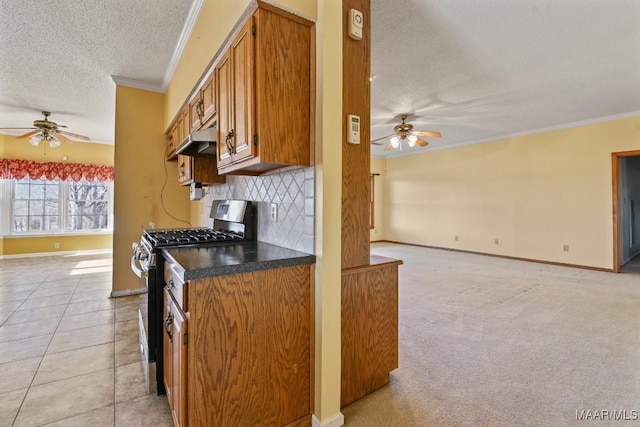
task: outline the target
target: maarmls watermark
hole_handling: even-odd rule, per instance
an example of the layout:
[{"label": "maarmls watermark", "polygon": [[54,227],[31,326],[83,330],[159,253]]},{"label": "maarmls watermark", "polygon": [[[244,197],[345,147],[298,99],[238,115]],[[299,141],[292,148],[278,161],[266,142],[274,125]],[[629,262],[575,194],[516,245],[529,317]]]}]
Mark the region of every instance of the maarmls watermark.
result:
[{"label": "maarmls watermark", "polygon": [[639,419],[639,410],[621,410],[599,409],[591,410],[590,408],[586,410],[576,410],[576,420],[593,420],[616,421],[633,421]]}]

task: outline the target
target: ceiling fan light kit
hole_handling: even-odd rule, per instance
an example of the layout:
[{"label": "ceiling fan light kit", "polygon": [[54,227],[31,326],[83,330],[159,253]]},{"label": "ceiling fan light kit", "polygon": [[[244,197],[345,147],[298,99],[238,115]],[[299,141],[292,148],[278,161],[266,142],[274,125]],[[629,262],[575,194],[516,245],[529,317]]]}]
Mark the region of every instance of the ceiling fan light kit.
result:
[{"label": "ceiling fan light kit", "polygon": [[426,141],[420,138],[420,136],[438,138],[442,136],[439,132],[429,131],[413,131],[413,125],[405,123],[408,114],[401,114],[402,123],[394,127],[394,134],[389,135],[372,140],[371,143],[374,144],[378,141],[389,138],[389,143],[385,146],[384,151],[387,151],[393,148],[402,150],[402,143],[406,141],[409,147],[413,148],[417,145],[421,147],[425,147],[430,144]]},{"label": "ceiling fan light kit", "polygon": [[30,144],[36,147],[40,145],[41,142],[48,143],[51,148],[55,148],[61,146],[61,141],[47,133],[45,134],[44,132],[41,134],[31,136],[29,140]]}]

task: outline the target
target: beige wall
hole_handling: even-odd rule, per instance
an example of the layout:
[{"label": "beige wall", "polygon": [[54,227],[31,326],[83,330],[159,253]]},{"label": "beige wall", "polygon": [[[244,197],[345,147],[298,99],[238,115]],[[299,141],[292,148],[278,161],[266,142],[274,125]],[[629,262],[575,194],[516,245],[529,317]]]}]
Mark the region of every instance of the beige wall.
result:
[{"label": "beige wall", "polygon": [[164,149],[166,142],[163,131],[164,127],[164,95],[153,92],[121,86],[116,86],[114,211],[113,256],[113,291],[120,291],[139,288],[144,285],[130,270],[131,244],[139,240],[143,230],[150,227],[152,222],[157,228],[185,226],[173,218],[169,214],[179,219],[189,219],[188,189],[177,185],[177,163],[164,161]]},{"label": "beige wall", "polygon": [[[102,165],[110,166],[114,164],[114,147],[112,144],[90,143],[84,142],[64,143],[56,148],[45,147],[43,143],[37,147],[30,145],[27,139],[17,139],[11,136],[2,136],[4,140],[4,148],[1,152],[0,156],[6,158],[15,158],[31,160],[41,162],[66,162]],[[66,161],[62,158],[66,156]]]},{"label": "beige wall", "polygon": [[[30,145],[27,139],[17,139],[12,136],[0,135],[0,157],[6,158],[31,160],[41,162],[67,162],[103,165],[110,166],[114,164],[114,146],[110,144],[76,142],[72,144],[64,143],[59,147],[53,149],[43,144],[37,147]],[[83,250],[110,249],[112,242],[111,232],[85,235],[63,235],[36,237],[10,237],[0,238],[0,255],[14,255],[34,253],[61,252]],[[55,248],[53,243],[58,243],[59,247]]]},{"label": "beige wall", "polygon": [[[609,269],[613,267],[611,152],[640,149],[640,117],[636,117],[525,136],[387,160],[384,199],[384,216],[383,237],[388,240],[480,252]],[[563,251],[564,245],[569,245],[569,252]]]},{"label": "beige wall", "polygon": [[[63,235],[39,237],[19,237],[5,238],[3,244],[3,250],[2,255],[16,255],[36,253],[59,252],[93,250],[111,249],[112,245],[112,233],[104,233],[102,234],[74,235],[69,236]],[[57,242],[59,248],[54,248]]]}]

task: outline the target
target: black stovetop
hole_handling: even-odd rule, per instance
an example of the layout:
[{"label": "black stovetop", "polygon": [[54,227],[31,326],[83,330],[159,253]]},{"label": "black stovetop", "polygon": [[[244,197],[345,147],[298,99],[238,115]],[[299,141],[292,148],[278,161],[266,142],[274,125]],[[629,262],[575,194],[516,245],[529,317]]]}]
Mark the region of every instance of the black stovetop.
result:
[{"label": "black stovetop", "polygon": [[224,230],[216,230],[209,228],[180,228],[178,229],[155,229],[145,230],[144,236],[152,247],[156,248],[161,247],[185,245],[198,244],[204,244],[219,243],[245,240],[243,236],[232,231]]}]

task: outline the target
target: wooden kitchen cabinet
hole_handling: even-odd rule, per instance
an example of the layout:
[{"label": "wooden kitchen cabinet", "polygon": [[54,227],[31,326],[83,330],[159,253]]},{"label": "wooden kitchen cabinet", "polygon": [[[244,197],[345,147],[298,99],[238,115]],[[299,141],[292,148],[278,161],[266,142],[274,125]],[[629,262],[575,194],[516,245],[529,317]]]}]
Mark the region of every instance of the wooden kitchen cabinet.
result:
[{"label": "wooden kitchen cabinet", "polygon": [[163,367],[165,388],[174,423],[178,427],[184,427],[188,426],[187,415],[187,390],[188,358],[187,319],[180,306],[173,297],[171,289],[167,287],[164,291],[164,304],[165,308],[163,348]]},{"label": "wooden kitchen cabinet", "polygon": [[228,164],[238,162],[246,158],[254,156],[254,145],[251,140],[254,133],[251,119],[253,115],[253,43],[251,32],[254,20],[249,20],[241,29],[228,50],[222,58],[218,71],[219,75],[224,74],[224,81],[221,77],[220,90],[220,98],[225,100],[220,106],[220,111],[219,144],[218,168],[223,167]]},{"label": "wooden kitchen cabinet", "polygon": [[314,83],[312,79],[315,65],[312,53],[313,23],[275,7],[259,2],[256,11],[239,25],[217,62],[216,69],[218,76],[218,167],[221,174],[230,173],[258,174],[288,166],[311,166],[314,135],[312,120],[314,112]]},{"label": "wooden kitchen cabinet", "polygon": [[216,113],[216,74],[214,69],[201,88],[194,95],[189,104],[190,130],[192,132],[197,130],[203,127],[207,127],[211,125]]},{"label": "wooden kitchen cabinet", "polygon": [[215,158],[195,157],[182,155],[178,155],[178,180],[181,185],[189,185],[194,182],[197,182],[208,185],[225,183],[226,179],[224,175],[220,175],[219,176]]},{"label": "wooden kitchen cabinet", "polygon": [[178,127],[176,123],[171,128],[167,134],[167,145],[166,150],[165,157],[167,161],[173,161],[177,160],[176,148],[178,143]]},{"label": "wooden kitchen cabinet", "polygon": [[181,114],[181,119],[179,122],[180,128],[178,145],[190,134],[190,130],[189,109],[184,107]]},{"label": "wooden kitchen cabinet", "polygon": [[177,118],[167,133],[167,137],[166,160],[177,160],[178,158],[176,151],[177,146],[189,135],[189,109],[185,108],[179,112]]},{"label": "wooden kitchen cabinet", "polygon": [[205,82],[201,90],[202,110],[202,116],[201,121],[203,126],[208,126],[211,119],[216,116],[217,111],[216,98],[216,74],[214,69],[211,74]]},{"label": "wooden kitchen cabinet", "polygon": [[313,266],[308,264],[182,281],[176,272],[182,267],[167,261],[164,268],[165,333],[163,343],[165,385],[175,424],[179,426],[310,426],[312,413],[314,360]]},{"label": "wooden kitchen cabinet", "polygon": [[341,408],[388,384],[390,372],[398,367],[398,267],[403,261],[372,255],[367,265],[342,270],[341,308]]},{"label": "wooden kitchen cabinet", "polygon": [[196,426],[311,426],[313,382],[313,326],[311,265],[296,266],[206,278],[189,281],[189,366],[188,377],[189,425]]}]

